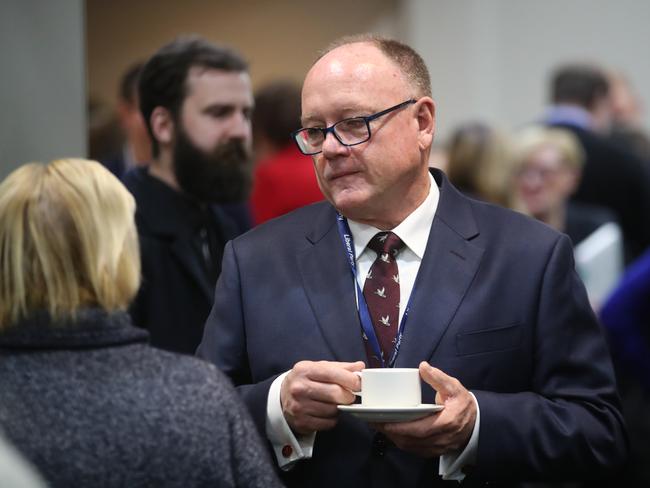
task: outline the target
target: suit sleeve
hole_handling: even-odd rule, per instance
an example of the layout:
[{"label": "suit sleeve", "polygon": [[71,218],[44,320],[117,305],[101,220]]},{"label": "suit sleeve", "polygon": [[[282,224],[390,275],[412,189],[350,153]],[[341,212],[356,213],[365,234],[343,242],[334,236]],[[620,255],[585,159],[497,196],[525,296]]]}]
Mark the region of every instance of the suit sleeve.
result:
[{"label": "suit sleeve", "polygon": [[476,466],[479,476],[490,479],[526,479],[547,478],[551,472],[561,480],[564,473],[591,479],[599,477],[602,472],[618,468],[626,458],[627,444],[609,353],[604,335],[591,309],[583,286],[574,270],[573,256],[569,238],[561,235],[550,253],[540,288],[534,335],[534,364],[529,391],[508,393],[473,391],[480,405],[481,421]]},{"label": "suit sleeve", "polygon": [[222,271],[216,286],[214,303],[205,326],[203,338],[197,350],[196,355],[214,364],[229,377],[243,398],[260,433],[265,437],[266,409],[268,392],[273,381],[278,375],[254,383],[248,359],[244,315],[242,304],[241,285],[238,265],[232,241],[225,246],[222,267]]}]

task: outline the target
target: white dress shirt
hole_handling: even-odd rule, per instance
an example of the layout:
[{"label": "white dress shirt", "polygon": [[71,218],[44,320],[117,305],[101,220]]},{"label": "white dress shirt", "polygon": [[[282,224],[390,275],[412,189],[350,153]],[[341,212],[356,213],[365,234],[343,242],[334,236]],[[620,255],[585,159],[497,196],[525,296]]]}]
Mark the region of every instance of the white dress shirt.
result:
[{"label": "white dress shirt", "polygon": [[[400,279],[400,297],[410,297],[420,265],[424,255],[432,224],[437,209],[439,198],[439,191],[433,177],[429,175],[431,183],[428,197],[408,217],[392,230],[406,245],[396,257]],[[303,436],[294,435],[284,417],[280,402],[280,387],[287,371],[274,380],[270,388],[267,403],[266,434],[273,446],[279,466],[284,469],[288,469],[298,460],[311,458],[316,433]],[[353,237],[359,287],[363,289],[365,278],[377,256],[367,245],[375,234],[382,231],[372,226],[348,220],[349,227]],[[463,480],[462,467],[471,462],[475,457],[478,441],[480,414],[476,400],[473,395],[477,408],[477,417],[469,443],[461,453],[443,455],[440,459],[439,474],[445,479]],[[403,298],[400,303],[400,324],[409,300]]]}]

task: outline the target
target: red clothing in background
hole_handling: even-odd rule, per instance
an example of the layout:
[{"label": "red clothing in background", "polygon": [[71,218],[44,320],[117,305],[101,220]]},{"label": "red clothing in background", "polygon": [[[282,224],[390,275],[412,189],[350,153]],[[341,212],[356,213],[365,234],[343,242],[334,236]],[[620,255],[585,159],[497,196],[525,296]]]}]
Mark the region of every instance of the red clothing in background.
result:
[{"label": "red clothing in background", "polygon": [[318,186],[311,158],[302,154],[292,143],[267,159],[260,162],[255,171],[253,188],[251,196],[251,210],[254,223],[259,224],[308,204],[322,200],[323,196]]}]

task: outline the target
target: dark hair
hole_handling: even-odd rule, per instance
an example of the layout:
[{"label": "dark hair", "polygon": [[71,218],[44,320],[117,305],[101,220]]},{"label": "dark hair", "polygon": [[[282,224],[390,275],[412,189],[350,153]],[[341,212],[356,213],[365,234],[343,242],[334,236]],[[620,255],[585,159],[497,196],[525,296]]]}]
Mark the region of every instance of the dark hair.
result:
[{"label": "dark hair", "polygon": [[180,109],[186,96],[186,79],[191,68],[198,67],[234,72],[248,72],[248,64],[240,55],[229,47],[212,43],[198,36],[183,36],[162,47],[147,61],[140,74],[138,86],[140,108],[152,140],[152,151],[155,158],[159,153],[159,145],[153,133],[150,121],[151,115],[155,108],[160,106],[166,108],[176,121]]},{"label": "dark hair", "polygon": [[374,34],[369,33],[346,36],[340,38],[332,43],[319,55],[318,60],[326,54],[335,49],[344,45],[356,43],[369,43],[375,46],[388,58],[396,64],[416,91],[415,96],[432,96],[430,76],[426,65],[421,56],[411,47],[399,41]]},{"label": "dark hair", "polygon": [[138,78],[144,66],[144,61],[137,61],[128,67],[123,74],[120,80],[118,94],[119,98],[131,105],[135,104],[138,87]]},{"label": "dark hair", "polygon": [[590,110],[594,107],[597,102],[607,96],[609,89],[609,84],[606,76],[601,69],[595,66],[584,64],[570,64],[558,68],[554,73],[552,79],[552,92],[551,94],[552,102],[556,104],[567,103],[577,104],[585,109]]},{"label": "dark hair", "polygon": [[291,133],[300,128],[301,104],[300,86],[296,83],[288,80],[271,82],[256,91],[255,98],[255,108],[252,118],[252,122],[254,137],[266,137],[274,144],[280,147],[292,143]]}]

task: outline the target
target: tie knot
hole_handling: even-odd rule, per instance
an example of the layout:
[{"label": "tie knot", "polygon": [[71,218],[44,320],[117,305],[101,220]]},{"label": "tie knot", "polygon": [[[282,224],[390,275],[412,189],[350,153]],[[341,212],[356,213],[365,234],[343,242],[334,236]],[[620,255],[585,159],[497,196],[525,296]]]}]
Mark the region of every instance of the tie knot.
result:
[{"label": "tie knot", "polygon": [[368,247],[377,253],[378,255],[387,253],[391,256],[395,256],[404,247],[404,243],[397,235],[392,232],[380,232],[375,235],[368,244]]}]

